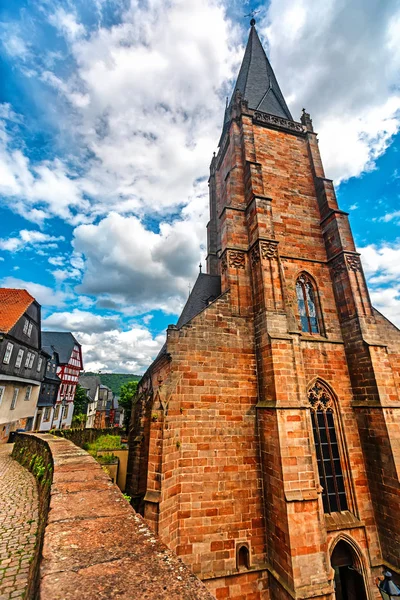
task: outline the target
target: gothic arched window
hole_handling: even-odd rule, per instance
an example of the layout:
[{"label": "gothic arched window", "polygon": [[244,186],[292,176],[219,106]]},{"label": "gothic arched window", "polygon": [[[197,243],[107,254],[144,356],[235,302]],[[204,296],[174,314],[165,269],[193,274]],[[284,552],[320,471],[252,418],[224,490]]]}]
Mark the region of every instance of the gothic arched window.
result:
[{"label": "gothic arched window", "polygon": [[303,332],[314,333],[319,333],[318,318],[317,310],[316,293],[311,279],[305,274],[301,274],[297,280],[296,285],[296,290],[297,300],[301,324],[301,328]]},{"label": "gothic arched window", "polygon": [[314,439],[316,450],[320,485],[323,489],[322,496],[324,512],[328,513],[347,510],[348,509],[338,443],[335,427],[333,407],[333,398],[331,393],[322,383],[317,381],[308,392],[308,399],[311,406],[311,414]]}]

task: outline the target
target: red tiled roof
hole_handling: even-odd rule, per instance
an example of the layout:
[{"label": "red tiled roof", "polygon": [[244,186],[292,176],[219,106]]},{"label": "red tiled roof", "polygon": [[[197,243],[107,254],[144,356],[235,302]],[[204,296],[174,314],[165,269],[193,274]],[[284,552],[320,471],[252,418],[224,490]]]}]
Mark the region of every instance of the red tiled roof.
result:
[{"label": "red tiled roof", "polygon": [[0,332],[8,333],[21,317],[34,300],[34,299],[26,290],[22,289],[0,288]]}]

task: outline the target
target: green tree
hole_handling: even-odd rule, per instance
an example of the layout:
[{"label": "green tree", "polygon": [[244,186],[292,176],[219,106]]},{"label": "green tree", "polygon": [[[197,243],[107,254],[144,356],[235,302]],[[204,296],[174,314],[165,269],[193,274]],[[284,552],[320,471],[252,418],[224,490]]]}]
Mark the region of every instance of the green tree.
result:
[{"label": "green tree", "polygon": [[130,421],[132,409],[132,405],[133,399],[136,393],[137,389],[138,381],[129,381],[121,386],[120,391],[119,405],[123,407],[125,412],[124,423],[124,428],[128,429]]},{"label": "green tree", "polygon": [[74,400],[74,416],[83,414],[86,415],[87,411],[88,400],[87,396],[86,391],[82,386],[78,384],[76,388]]}]

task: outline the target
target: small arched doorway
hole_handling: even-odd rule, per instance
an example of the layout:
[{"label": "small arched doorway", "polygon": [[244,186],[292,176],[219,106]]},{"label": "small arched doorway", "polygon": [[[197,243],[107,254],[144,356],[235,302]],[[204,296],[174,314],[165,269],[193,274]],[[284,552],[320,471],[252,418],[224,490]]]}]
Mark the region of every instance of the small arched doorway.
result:
[{"label": "small arched doorway", "polygon": [[367,596],[365,588],[364,578],[362,573],[360,561],[353,549],[346,541],[340,540],[336,545],[331,556],[331,565],[335,572],[335,576],[334,580],[335,588],[336,600],[367,600]]}]

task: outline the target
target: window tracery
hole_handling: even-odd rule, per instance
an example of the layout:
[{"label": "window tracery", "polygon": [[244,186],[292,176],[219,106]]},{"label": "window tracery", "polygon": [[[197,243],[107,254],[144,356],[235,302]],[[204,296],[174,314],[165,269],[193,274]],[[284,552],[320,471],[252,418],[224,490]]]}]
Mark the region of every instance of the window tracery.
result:
[{"label": "window tracery", "polygon": [[310,333],[319,333],[320,331],[318,321],[316,294],[313,283],[307,275],[303,273],[298,277],[296,284],[296,293],[302,331]]},{"label": "window tracery", "polygon": [[318,380],[308,392],[308,399],[310,406],[314,440],[316,451],[320,485],[323,489],[322,496],[323,504],[325,513],[329,513],[347,510],[348,508],[339,451],[339,447],[334,420],[334,405],[332,393]]}]

